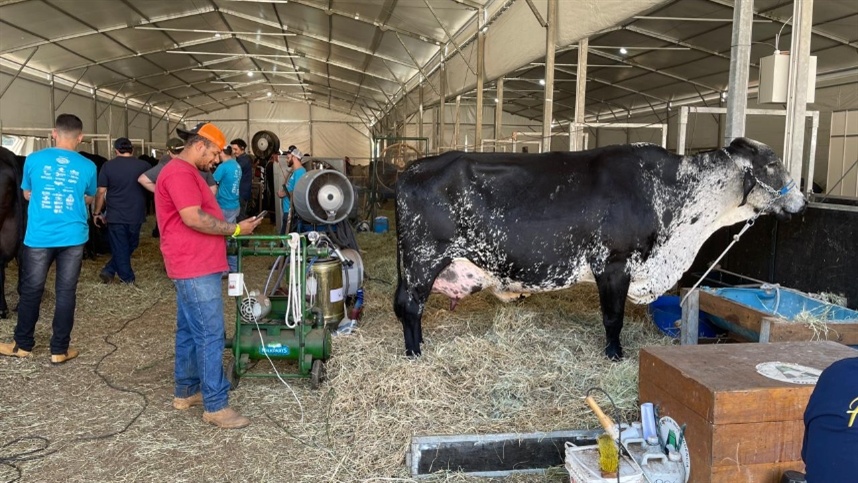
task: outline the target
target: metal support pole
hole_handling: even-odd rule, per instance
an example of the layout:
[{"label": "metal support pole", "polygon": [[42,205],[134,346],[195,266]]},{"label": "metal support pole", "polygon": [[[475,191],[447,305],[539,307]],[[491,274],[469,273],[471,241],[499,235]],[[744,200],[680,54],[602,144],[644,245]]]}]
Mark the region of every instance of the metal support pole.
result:
[{"label": "metal support pole", "polygon": [[458,148],[461,145],[460,140],[460,118],[461,114],[460,110],[461,102],[461,95],[457,95],[455,103],[455,115],[453,136],[452,145]]},{"label": "metal support pole", "polygon": [[[313,123],[313,105],[309,103],[308,108],[308,119],[310,140],[309,151],[311,154],[316,152],[314,146]],[[248,102],[248,141],[251,141],[250,134],[250,130],[249,111],[250,105]]]},{"label": "metal support pole", "polygon": [[[246,125],[246,130],[247,134],[246,139],[249,145],[252,140],[250,130],[251,132],[250,119],[251,115],[250,108],[250,102],[246,102],[246,114],[247,118]],[[312,122],[310,125],[311,139],[312,144]],[[312,155],[312,150],[311,153]]]},{"label": "metal support pole", "polygon": [[570,137],[574,139],[573,150],[580,151],[584,149],[584,131],[583,124],[585,121],[585,115],[587,72],[588,54],[589,38],[579,39],[578,48],[578,62],[576,76],[575,124],[575,130],[570,132]]},{"label": "metal support pole", "polygon": [[548,0],[547,11],[547,19],[545,69],[545,82],[542,137],[542,152],[550,151],[551,147],[551,132],[553,117],[554,70],[556,46],[557,24],[557,0]]},{"label": "metal support pole", "polygon": [[439,117],[439,121],[437,141],[437,147],[439,148],[444,145],[445,117],[445,106],[447,91],[446,65],[442,62],[439,72],[440,76],[440,97],[438,113]]},{"label": "metal support pole", "polygon": [[681,155],[685,155],[686,135],[686,130],[688,119],[688,106],[681,106],[680,108],[678,125],[677,132],[677,143],[676,150],[677,154]]},{"label": "metal support pole", "polygon": [[423,114],[424,116],[424,86],[421,84],[418,89],[418,137],[424,137]]},{"label": "metal support pole", "polygon": [[[793,5],[793,26],[790,59],[789,81],[787,95],[784,154],[783,159],[793,179],[798,183],[802,176],[806,114],[808,74],[813,14],[813,0],[796,0]],[[808,185],[812,185],[812,180],[807,180]],[[816,161],[811,158],[810,163]]]},{"label": "metal support pole", "polygon": [[50,117],[49,117],[52,121],[56,118],[55,95],[55,88],[54,75],[50,73],[49,78],[49,88],[50,92],[49,101]]},{"label": "metal support pole", "polygon": [[502,133],[501,135],[503,120],[503,104],[504,82],[504,77],[502,75],[496,82],[495,126],[494,127],[494,137],[497,141],[502,138]]},{"label": "metal support pole", "polygon": [[474,141],[475,151],[477,151],[481,145],[482,137],[483,115],[484,93],[483,94],[484,82],[485,34],[484,30],[485,24],[485,10],[482,6],[478,12],[477,54],[476,89],[476,112]]},{"label": "metal support pole", "polygon": [[148,129],[149,142],[152,143],[153,141],[153,128],[152,123],[151,106],[146,106],[148,111],[147,121]]},{"label": "metal support pole", "polygon": [[753,21],[753,0],[736,0],[734,7],[729,78],[728,85],[727,116],[726,130],[722,145],[727,146],[734,138],[744,136],[750,63],[751,37]]},{"label": "metal support pole", "polygon": [[[97,95],[97,89],[92,89],[93,111],[93,133],[97,135],[98,133]],[[94,140],[92,146],[93,154],[98,154],[98,147]]]},{"label": "metal support pole", "polygon": [[130,130],[129,123],[128,102],[127,98],[125,99],[124,108],[124,124],[125,126],[124,131],[124,135],[126,138],[130,137],[129,134],[129,128]]}]

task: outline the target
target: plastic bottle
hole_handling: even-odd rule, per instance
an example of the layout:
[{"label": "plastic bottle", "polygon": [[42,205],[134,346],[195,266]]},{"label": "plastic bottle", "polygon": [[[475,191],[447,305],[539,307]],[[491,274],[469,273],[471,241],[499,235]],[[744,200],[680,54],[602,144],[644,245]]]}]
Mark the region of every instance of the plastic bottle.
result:
[{"label": "plastic bottle", "polygon": [[648,402],[641,405],[641,420],[643,428],[643,436],[645,440],[650,440],[650,438],[657,438],[657,434],[656,423],[654,415],[654,408],[652,403]]}]

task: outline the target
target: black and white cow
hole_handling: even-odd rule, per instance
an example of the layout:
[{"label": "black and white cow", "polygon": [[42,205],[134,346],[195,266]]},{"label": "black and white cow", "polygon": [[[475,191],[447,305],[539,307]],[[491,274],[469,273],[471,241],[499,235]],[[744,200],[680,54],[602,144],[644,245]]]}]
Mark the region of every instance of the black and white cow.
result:
[{"label": "black and white cow", "polygon": [[[26,202],[20,189],[23,170],[23,158],[15,155],[5,148],[0,147],[0,319],[8,318],[8,310],[5,292],[5,270],[8,262],[17,257],[22,242],[26,224]],[[19,264],[18,280],[20,284],[21,275],[20,263]]]},{"label": "black and white cow", "polygon": [[449,296],[453,307],[459,299],[483,289],[491,289],[501,300],[511,300],[528,293],[558,290],[586,281],[597,283],[607,340],[606,355],[613,360],[623,356],[620,340],[626,297],[636,303],[648,303],[674,286],[693,261],[704,241],[717,229],[747,220],[759,212],[770,213],[785,219],[804,210],[806,202],[776,154],[768,146],[746,138],[737,138],[727,148],[691,156],[674,155],[659,146],[646,144],[612,146],[585,151],[536,154],[469,153],[451,152],[413,162],[400,176],[397,183],[396,208],[399,283],[394,298],[394,310],[403,325],[406,355],[419,355],[422,338],[421,319],[430,291]]}]

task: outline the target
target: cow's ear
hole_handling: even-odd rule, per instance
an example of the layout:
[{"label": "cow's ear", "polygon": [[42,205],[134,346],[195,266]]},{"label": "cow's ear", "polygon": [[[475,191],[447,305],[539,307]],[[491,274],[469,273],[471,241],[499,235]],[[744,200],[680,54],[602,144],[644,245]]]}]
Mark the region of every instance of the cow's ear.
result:
[{"label": "cow's ear", "polygon": [[730,146],[739,152],[745,152],[749,153],[749,157],[752,157],[758,154],[759,150],[756,142],[744,137],[735,138],[732,142]]},{"label": "cow's ear", "polygon": [[756,179],[752,174],[751,170],[744,170],[743,189],[743,197],[739,207],[746,205],[747,198],[749,194],[756,184]]}]

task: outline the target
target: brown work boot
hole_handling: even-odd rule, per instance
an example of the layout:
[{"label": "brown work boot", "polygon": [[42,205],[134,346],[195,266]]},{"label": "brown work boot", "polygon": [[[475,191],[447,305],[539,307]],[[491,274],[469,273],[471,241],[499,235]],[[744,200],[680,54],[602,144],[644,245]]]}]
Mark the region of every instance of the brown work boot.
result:
[{"label": "brown work boot", "polygon": [[203,412],[202,420],[223,429],[238,429],[246,427],[251,423],[250,419],[241,415],[236,411],[229,407],[225,408],[215,412]]},{"label": "brown work boot", "polygon": [[68,348],[66,352],[62,354],[51,354],[51,363],[56,365],[57,364],[61,364],[75,358],[79,355],[78,349]]},{"label": "brown work boot", "polygon": [[13,342],[8,343],[0,343],[0,355],[14,357],[23,358],[30,357],[31,351],[24,350],[17,346],[17,343]]},{"label": "brown work boot", "polygon": [[191,408],[191,407],[200,406],[203,404],[203,400],[201,392],[185,398],[174,397],[173,402],[173,407],[178,410],[187,410]]}]

